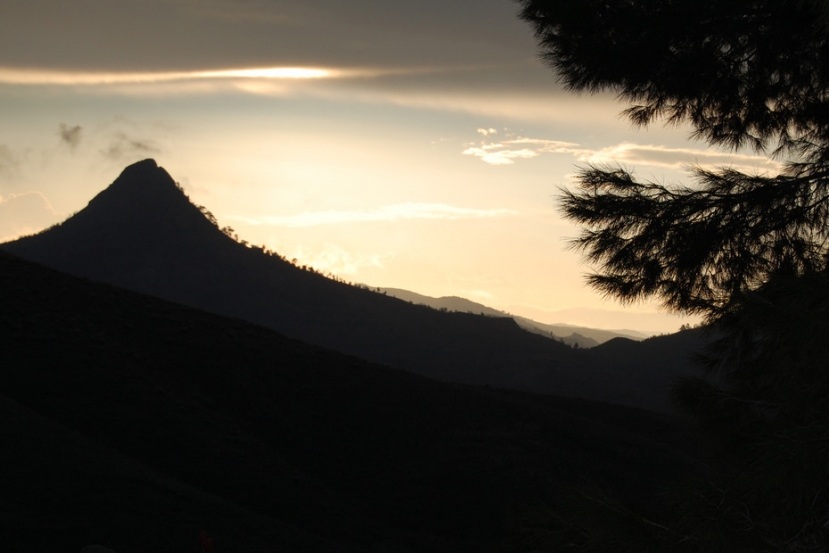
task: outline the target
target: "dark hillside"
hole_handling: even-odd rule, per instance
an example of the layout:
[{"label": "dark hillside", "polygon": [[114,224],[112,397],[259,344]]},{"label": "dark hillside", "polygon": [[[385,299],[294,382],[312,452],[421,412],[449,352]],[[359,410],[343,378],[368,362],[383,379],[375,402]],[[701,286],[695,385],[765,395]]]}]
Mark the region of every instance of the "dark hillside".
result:
[{"label": "dark hillside", "polygon": [[[704,328],[696,328],[669,335],[654,337],[641,341],[636,341],[624,338],[616,338],[588,350],[579,352],[584,366],[589,367],[600,378],[606,378],[610,381],[625,379],[628,387],[619,390],[618,402],[624,404],[635,403],[638,396],[646,395],[654,399],[649,407],[662,411],[672,411],[672,406],[669,395],[664,393],[680,378],[691,376],[702,376],[702,371],[694,362],[693,355],[703,351],[710,338]],[[636,390],[634,395],[626,396],[632,388]]]},{"label": "dark hillside", "polygon": [[601,378],[570,349],[555,341],[520,329],[513,320],[460,313],[443,313],[335,281],[292,265],[278,256],[238,243],[217,228],[180,190],[170,176],[151,159],[127,167],[119,178],[91,201],[87,207],[63,223],[36,235],[1,245],[4,250],[61,270],[217,313],[243,318],[305,341],[445,381],[478,384],[602,400],[652,408],[664,408],[668,378],[652,371],[646,392],[622,371],[604,371]]},{"label": "dark hillside", "polygon": [[645,337],[633,331],[613,331],[563,324],[546,324],[523,317],[509,314],[467,299],[453,296],[434,298],[406,290],[395,288],[383,288],[379,290],[392,296],[412,303],[426,305],[438,309],[487,315],[493,317],[508,317],[514,319],[518,325],[526,330],[548,336],[552,335],[558,340],[570,346],[578,345],[580,348],[593,347],[616,337],[625,337],[640,340]]},{"label": "dark hillside", "polygon": [[510,537],[510,505],[530,499],[556,502],[555,486],[592,481],[614,495],[652,506],[659,481],[686,471],[693,463],[681,452],[682,427],[668,417],[628,408],[442,383],[294,341],[265,328],[61,274],[3,253],[0,257],[0,347],[4,357],[0,377],[0,430],[6,442],[1,458],[4,478],[0,480],[0,540],[8,551],[77,551],[86,543],[104,543],[122,553],[187,551],[202,528],[213,535],[219,551],[488,551]]}]

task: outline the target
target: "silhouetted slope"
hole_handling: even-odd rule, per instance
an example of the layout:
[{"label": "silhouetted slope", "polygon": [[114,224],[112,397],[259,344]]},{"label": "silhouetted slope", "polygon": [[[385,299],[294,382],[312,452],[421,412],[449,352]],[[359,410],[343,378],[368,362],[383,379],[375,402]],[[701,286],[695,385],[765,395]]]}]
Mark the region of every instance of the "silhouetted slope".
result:
[{"label": "silhouetted slope", "polygon": [[[638,396],[647,395],[654,400],[649,407],[662,411],[672,411],[670,396],[663,392],[668,389],[680,378],[692,376],[697,377],[705,375],[694,361],[694,354],[702,352],[708,340],[705,328],[696,328],[668,335],[652,337],[642,341],[636,341],[624,338],[616,338],[590,349],[579,352],[584,365],[594,371],[596,377],[614,381],[623,378],[627,383],[626,389],[619,389],[618,402],[624,404],[636,404]],[[627,395],[631,390],[637,390],[631,395]]]},{"label": "silhouetted slope", "polygon": [[464,298],[449,296],[436,298],[397,288],[381,288],[380,291],[392,296],[412,303],[426,305],[437,309],[486,315],[494,317],[507,317],[513,319],[523,329],[548,336],[553,335],[568,345],[583,347],[592,347],[616,337],[624,337],[638,339],[642,338],[620,331],[605,330],[562,324],[545,324],[531,319],[510,314]]},{"label": "silhouetted slope", "polygon": [[217,551],[488,551],[510,535],[504,514],[513,502],[536,498],[555,503],[554,486],[590,481],[616,496],[651,505],[660,479],[673,477],[694,464],[676,450],[684,441],[681,427],[667,417],[634,409],[441,383],[290,340],[264,328],[76,278],[0,253],[0,348],[4,358],[0,374],[0,435],[4,436],[0,490],[0,539],[6,551],[77,551],[84,544],[102,541],[121,553],[186,551],[198,531],[206,528],[217,541]]},{"label": "silhouetted slope", "polygon": [[[0,426],[4,441],[0,465],[3,471],[0,490],[4,501],[0,505],[0,536],[5,552],[79,551],[82,546],[97,543],[117,545],[119,553],[131,551],[178,552],[195,551],[196,536],[206,528],[219,531],[220,545],[234,545],[221,550],[254,551],[345,552],[351,549],[314,536],[294,526],[245,508],[148,467],[144,461],[102,444],[106,439],[91,439],[82,433],[41,415],[0,393]],[[147,415],[147,424],[157,422]],[[153,440],[148,440],[147,447],[155,445]],[[109,417],[109,413],[101,412],[100,417]]]},{"label": "silhouetted slope", "polygon": [[191,203],[166,172],[149,159],[126,168],[119,178],[70,219],[37,235],[2,245],[2,249],[61,270],[189,305],[263,324],[287,335],[374,361],[447,381],[480,384],[611,401],[623,396],[624,403],[641,406],[663,405],[667,394],[667,378],[659,378],[644,394],[617,370],[599,379],[570,349],[555,341],[523,331],[511,320],[460,313],[442,313],[338,282],[298,268],[273,255],[239,244],[220,231]]}]

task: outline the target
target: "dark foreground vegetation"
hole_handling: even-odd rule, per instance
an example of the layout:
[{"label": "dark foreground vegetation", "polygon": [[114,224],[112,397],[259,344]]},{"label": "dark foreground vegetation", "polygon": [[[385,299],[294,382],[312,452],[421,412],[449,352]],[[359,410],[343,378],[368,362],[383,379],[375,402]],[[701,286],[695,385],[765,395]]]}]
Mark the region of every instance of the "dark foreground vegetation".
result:
[{"label": "dark foreground vegetation", "polygon": [[690,127],[692,136],[716,147],[766,154],[782,164],[778,174],[747,172],[736,167],[694,167],[689,186],[639,181],[630,170],[620,166],[588,166],[579,171],[577,188],[563,193],[562,212],[583,227],[575,243],[598,268],[588,281],[601,292],[628,302],[655,296],[667,309],[703,315],[717,337],[703,363],[718,380],[685,379],[674,388],[675,403],[697,424],[716,471],[675,496],[682,509],[651,519],[597,504],[548,526],[551,548],[572,546],[591,551],[683,551],[696,552],[829,551],[829,226],[829,3],[822,0],[636,0],[623,2],[548,0],[521,0],[522,16],[536,31],[541,54],[569,89],[579,92],[611,91],[629,106],[625,113],[636,126],[662,122]]},{"label": "dark foreground vegetation", "polygon": [[79,551],[84,544],[101,543],[121,553],[194,551],[200,531],[208,531],[220,552],[325,551],[497,551],[515,545],[536,505],[565,505],[574,489],[586,487],[650,513],[666,509],[657,491],[666,483],[697,470],[682,426],[669,416],[599,403],[442,383],[291,340],[265,328],[65,275],[4,253],[0,255],[0,413],[3,438],[0,487],[0,537],[5,551]]}]

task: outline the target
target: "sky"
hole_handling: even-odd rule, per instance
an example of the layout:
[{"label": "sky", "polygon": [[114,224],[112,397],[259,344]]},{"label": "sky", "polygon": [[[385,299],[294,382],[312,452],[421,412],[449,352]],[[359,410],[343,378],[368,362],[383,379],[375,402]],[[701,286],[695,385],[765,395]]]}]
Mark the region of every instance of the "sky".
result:
[{"label": "sky", "polygon": [[687,183],[688,165],[719,166],[726,164],[763,171],[776,168],[765,159],[713,150],[688,139],[690,129],[658,126],[638,130],[618,115],[626,107],[608,95],[572,95],[558,84],[554,72],[539,61],[530,27],[516,17],[518,6],[510,0],[82,0],[3,0],[0,24],[0,241],[35,232],[70,217],[113,181],[126,165],[151,156],[179,182],[194,203],[207,207],[223,226],[231,226],[241,238],[354,283],[406,289],[430,296],[459,296],[542,322],[665,333],[697,321],[661,311],[657,303],[622,305],[586,286],[584,276],[595,270],[567,245],[580,229],[561,217],[556,202],[562,188],[572,186],[574,174],[588,163],[620,164],[642,179],[665,183]]}]

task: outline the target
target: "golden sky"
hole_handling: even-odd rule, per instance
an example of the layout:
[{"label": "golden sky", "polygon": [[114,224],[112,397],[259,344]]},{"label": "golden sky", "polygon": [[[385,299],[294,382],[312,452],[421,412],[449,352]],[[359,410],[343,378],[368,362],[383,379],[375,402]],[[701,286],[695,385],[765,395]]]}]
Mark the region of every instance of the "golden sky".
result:
[{"label": "golden sky", "polygon": [[110,183],[128,163],[152,156],[180,183],[191,197],[249,242],[265,246],[353,282],[407,289],[431,296],[456,295],[545,322],[662,332],[674,331],[686,320],[659,312],[655,305],[620,306],[584,286],[583,275],[591,270],[566,244],[579,230],[559,217],[555,197],[580,164],[619,163],[654,181],[681,182],[688,164],[741,166],[766,171],[775,166],[750,155],[733,156],[687,140],[687,129],[659,128],[635,130],[617,115],[624,108],[609,97],[570,96],[557,85],[553,73],[537,61],[532,33],[515,15],[517,6],[508,0],[313,1],[261,0],[174,0],[112,1],[5,0],[0,29],[0,240],[37,231],[70,216]]}]

